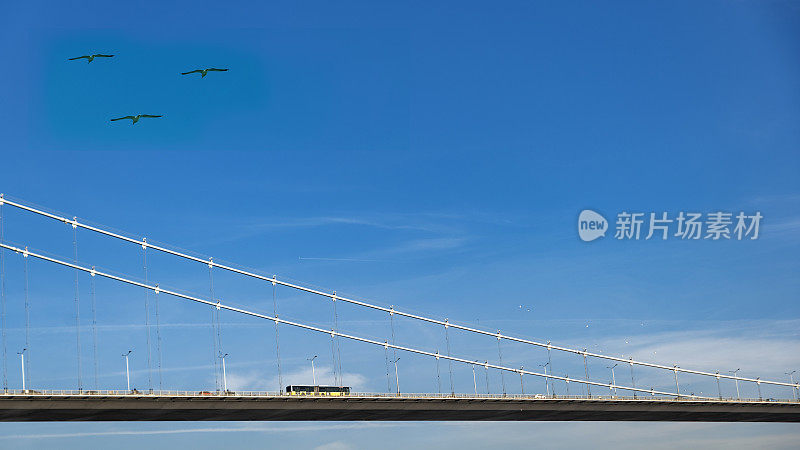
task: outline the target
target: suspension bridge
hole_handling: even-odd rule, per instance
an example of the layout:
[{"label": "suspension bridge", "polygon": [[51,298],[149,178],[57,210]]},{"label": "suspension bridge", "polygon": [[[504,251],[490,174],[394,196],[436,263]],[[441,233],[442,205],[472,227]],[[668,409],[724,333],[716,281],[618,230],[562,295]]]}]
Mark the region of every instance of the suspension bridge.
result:
[{"label": "suspension bridge", "polygon": [[[460,323],[344,295],[195,254],[55,212],[0,194],[0,279],[3,367],[3,390],[0,394],[0,421],[95,420],[550,420],[753,421],[800,422],[799,386],[792,371],[786,373],[788,380],[741,376],[738,370],[721,372],[659,363],[566,346]],[[75,381],[69,386],[42,386],[31,380],[30,353],[46,354],[47,348],[35,348],[31,340],[31,290],[29,262],[74,273]],[[124,354],[127,382],[125,389],[103,389],[99,381],[98,331],[95,283],[98,279],[144,291],[144,322],[147,369],[147,388],[131,388],[128,354]],[[167,297],[210,312],[211,347],[214,384],[190,389],[164,389],[162,347],[166,345],[158,300]],[[220,321],[221,314],[250,318],[273,328],[268,337],[274,347],[274,366],[258,369],[275,377],[275,389],[256,391],[229,387],[225,358],[235,349],[223,344],[222,333],[237,329]],[[286,357],[281,351],[281,333],[291,330],[317,335],[330,340],[332,388],[324,393],[315,380],[307,391],[287,390],[284,382]],[[4,236],[10,208],[34,220],[62,223],[71,233],[72,257],[60,256]],[[101,268],[78,258],[79,232],[127,245],[141,253],[142,272],[139,276]],[[360,354],[376,348],[383,357],[377,363],[386,377],[386,392],[356,392],[347,387],[342,366],[342,342],[358,344]],[[149,259],[155,254],[201,266],[208,273],[208,295],[201,295],[150,281]],[[227,301],[215,294],[215,275],[226,274],[259,283],[272,290],[272,312]],[[330,328],[310,320],[281,317],[278,313],[278,288],[330,302],[331,312]],[[341,328],[338,304],[381,315],[387,323],[385,338],[381,338]],[[435,363],[436,392],[407,392],[400,389],[399,356],[408,355],[413,372],[428,371],[425,361]],[[84,381],[84,323],[81,319],[81,280],[89,280],[91,303],[91,339],[94,385],[91,389]],[[446,343],[444,352],[424,340],[410,344],[398,342],[397,323],[399,319],[442,331]],[[21,350],[9,352],[10,329],[7,306],[15,301],[24,317],[24,342]],[[476,338],[495,347],[497,352],[453,349],[451,343],[455,334]],[[13,257],[22,268],[21,291],[7,294],[6,287],[11,275],[5,270]],[[509,361],[525,361],[530,350],[543,351],[539,370],[512,365]],[[9,358],[19,354],[20,386],[9,385]],[[447,364],[449,388],[442,393],[441,361]],[[464,369],[471,379],[457,388],[454,373]],[[581,377],[554,371],[554,358],[565,369],[582,372]],[[610,379],[596,375],[598,364],[606,368]],[[625,369],[625,382],[619,382],[614,368]]]}]

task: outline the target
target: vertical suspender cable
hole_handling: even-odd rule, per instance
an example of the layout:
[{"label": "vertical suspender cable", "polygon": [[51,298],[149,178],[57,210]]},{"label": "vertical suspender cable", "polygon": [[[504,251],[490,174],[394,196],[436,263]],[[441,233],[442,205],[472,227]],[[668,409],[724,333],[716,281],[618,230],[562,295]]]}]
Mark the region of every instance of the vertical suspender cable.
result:
[{"label": "vertical suspender cable", "polygon": [[385,352],[385,365],[387,381],[387,393],[391,394],[392,390],[391,387],[390,376],[389,371],[390,371],[389,367],[388,348],[388,344],[386,341],[384,346]]},{"label": "vertical suspender cable", "polygon": [[335,338],[335,332],[333,329],[330,335],[331,348],[332,364],[333,380],[334,386],[337,382],[336,365]]},{"label": "vertical suspender cable", "polygon": [[[501,345],[501,337],[500,332],[498,329],[497,337],[498,349],[499,361],[499,365],[503,365]],[[504,371],[500,370],[501,378],[502,392],[503,396],[506,396],[506,388],[504,380]]]},{"label": "vertical suspender cable", "polygon": [[590,385],[588,383],[589,379],[589,375],[587,361],[586,350],[588,349],[584,349],[583,352],[583,356],[585,371],[585,380],[588,382],[586,383],[587,395],[590,399],[591,397]]},{"label": "vertical suspender cable", "polygon": [[[217,304],[214,311],[216,323],[216,330],[217,348],[219,353],[219,357],[223,357],[222,332],[220,320],[220,312],[219,299],[217,299]],[[223,362],[223,366],[219,368],[221,372],[220,375],[221,379],[225,377],[224,370],[224,359]],[[222,383],[224,385],[224,379]]]},{"label": "vertical suspender cable", "polygon": [[332,329],[334,333],[331,334],[332,365],[333,381],[333,385],[339,385],[339,379],[337,376],[337,370],[338,368],[336,356],[336,342],[337,320],[336,302],[335,291],[334,294],[331,298],[332,302]]},{"label": "vertical suspender cable", "polygon": [[90,279],[91,287],[91,297],[92,319],[93,349],[94,375],[94,382],[95,390],[99,390],[98,373],[98,340],[97,327],[96,304],[96,283],[95,278],[94,267],[93,265]]},{"label": "vertical suspender cable", "polygon": [[[162,365],[161,336],[160,331],[159,297],[157,291],[154,296],[154,308],[156,323],[156,339],[157,357],[158,379],[159,390],[163,390]],[[146,262],[146,238],[144,238],[142,244],[145,255],[145,260]],[[145,262],[145,280],[148,276],[147,267]]]},{"label": "vertical suspender cable", "polygon": [[440,364],[439,351],[437,348],[436,353],[436,358],[435,356],[436,361],[437,379],[437,393],[441,395],[441,387],[440,368]]},{"label": "vertical suspender cable", "polygon": [[[279,342],[278,321],[274,320],[275,328],[276,356],[277,365],[279,392],[283,394],[283,387],[281,367]],[[273,288],[273,309],[274,307],[273,315],[277,320],[278,316],[276,290],[277,283],[274,281],[272,282]],[[275,277],[273,275],[273,280]]]},{"label": "vertical suspender cable", "polygon": [[[216,391],[220,390],[219,381],[219,373],[217,357],[221,352],[221,350],[217,348],[217,323],[215,319],[216,307],[212,305],[211,314],[212,346],[212,357],[214,370],[215,386]],[[214,297],[213,278],[212,270],[213,266],[213,260],[209,258],[208,266],[210,293],[210,300],[213,304],[215,301]]]},{"label": "vertical suspender cable", "polygon": [[[445,318],[445,330],[447,350],[447,354],[448,358],[451,356],[449,336],[449,320]],[[451,394],[454,395],[453,370],[452,367],[452,359],[448,359],[449,369],[449,380],[450,382]]]},{"label": "vertical suspender cable", "polygon": [[[147,350],[146,354],[147,358],[148,378],[148,388],[151,393],[152,391],[152,366],[151,343],[151,333],[149,321],[149,298],[150,290],[145,288],[145,300],[144,304],[145,312],[145,318],[146,340]],[[142,243],[142,256],[143,268],[145,284],[148,284],[147,253],[146,244]]]},{"label": "vertical suspender cable", "polygon": [[488,361],[485,361],[485,366],[484,364],[485,370],[486,388],[486,392],[488,396],[490,393],[489,373],[488,366]]},{"label": "vertical suspender cable", "polygon": [[[75,307],[76,341],[77,366],[78,374],[78,390],[82,392],[82,379],[81,356],[80,329],[80,315],[79,292],[79,271],[76,267],[75,272]],[[72,226],[73,230],[73,239],[74,259],[76,266],[78,263],[77,231],[77,225],[73,222]],[[76,216],[72,220],[77,221]]]},{"label": "vertical suspender cable", "polygon": [[[395,338],[395,332],[393,320],[394,312],[393,305],[391,305],[389,315],[390,315],[391,337],[391,342],[393,346],[396,345]],[[396,348],[393,347],[393,359],[396,360],[397,358]],[[387,371],[387,375],[388,377],[388,373]]]},{"label": "vertical suspender cable", "polygon": [[156,332],[157,360],[158,376],[158,380],[159,390],[163,390],[162,367],[163,363],[161,347],[162,340],[160,332],[160,325],[159,302],[159,297],[157,293],[154,297],[155,303]]},{"label": "vertical suspender cable", "polygon": [[[550,369],[550,374],[553,374],[553,367],[551,361],[551,346],[550,341],[547,342],[548,358],[548,365]],[[555,391],[553,382],[550,379],[550,387],[553,397],[555,397]]]},{"label": "vertical suspender cable", "polygon": [[[6,306],[5,283],[5,249],[0,249],[0,322],[2,322],[2,336],[3,358],[3,390],[7,391],[8,387],[7,368],[7,352],[6,329]],[[3,203],[1,194],[0,197],[0,243],[3,239],[3,231],[2,208]]]},{"label": "vertical suspender cable", "polygon": [[[337,359],[339,379],[338,385],[343,387],[343,376],[341,364],[341,341],[337,333],[336,338]],[[339,331],[338,324],[338,315],[337,311],[336,294],[334,290],[333,302],[334,316],[334,327],[335,331]]]},{"label": "vertical suspender cable", "polygon": [[32,385],[32,383],[29,375],[30,367],[31,350],[30,339],[30,311],[29,292],[28,269],[28,261],[27,246],[26,251],[23,255],[24,265],[24,285],[25,307],[25,320],[26,324],[25,347],[27,349],[28,361],[25,368],[26,376],[28,380],[28,385]]}]

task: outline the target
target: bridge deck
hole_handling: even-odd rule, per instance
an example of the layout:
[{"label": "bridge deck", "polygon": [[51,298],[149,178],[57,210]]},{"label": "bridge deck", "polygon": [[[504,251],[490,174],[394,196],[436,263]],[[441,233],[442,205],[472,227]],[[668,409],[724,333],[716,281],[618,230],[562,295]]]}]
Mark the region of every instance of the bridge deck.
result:
[{"label": "bridge deck", "polygon": [[672,399],[558,398],[465,396],[451,397],[406,394],[399,396],[360,394],[342,397],[269,395],[62,394],[36,393],[32,394],[0,394],[0,421],[287,421],[316,420],[339,421],[434,421],[470,420],[475,421],[685,421],[712,422],[800,422],[800,403],[792,401],[676,400]]}]

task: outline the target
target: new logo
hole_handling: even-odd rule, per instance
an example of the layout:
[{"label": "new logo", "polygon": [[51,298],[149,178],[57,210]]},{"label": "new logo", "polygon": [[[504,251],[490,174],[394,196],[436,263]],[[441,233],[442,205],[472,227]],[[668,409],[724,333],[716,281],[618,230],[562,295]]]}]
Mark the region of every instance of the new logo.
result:
[{"label": "new logo", "polygon": [[592,241],[604,236],[608,228],[608,223],[604,217],[595,211],[589,210],[584,210],[579,214],[578,223],[578,232],[580,239],[586,242]]}]

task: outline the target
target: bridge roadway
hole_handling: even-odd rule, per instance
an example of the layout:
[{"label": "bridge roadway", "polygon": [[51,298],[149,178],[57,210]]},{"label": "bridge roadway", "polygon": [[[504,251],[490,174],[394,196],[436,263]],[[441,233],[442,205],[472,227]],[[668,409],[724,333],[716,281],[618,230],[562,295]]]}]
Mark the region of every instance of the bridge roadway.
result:
[{"label": "bridge roadway", "polygon": [[800,422],[800,403],[792,400],[716,400],[700,399],[596,397],[565,397],[545,398],[541,395],[521,396],[410,394],[395,395],[359,393],[341,397],[280,395],[261,392],[240,392],[224,395],[193,391],[162,391],[152,394],[121,391],[30,391],[0,391],[0,421],[306,421],[315,420],[338,421],[665,421],[724,422]]}]

